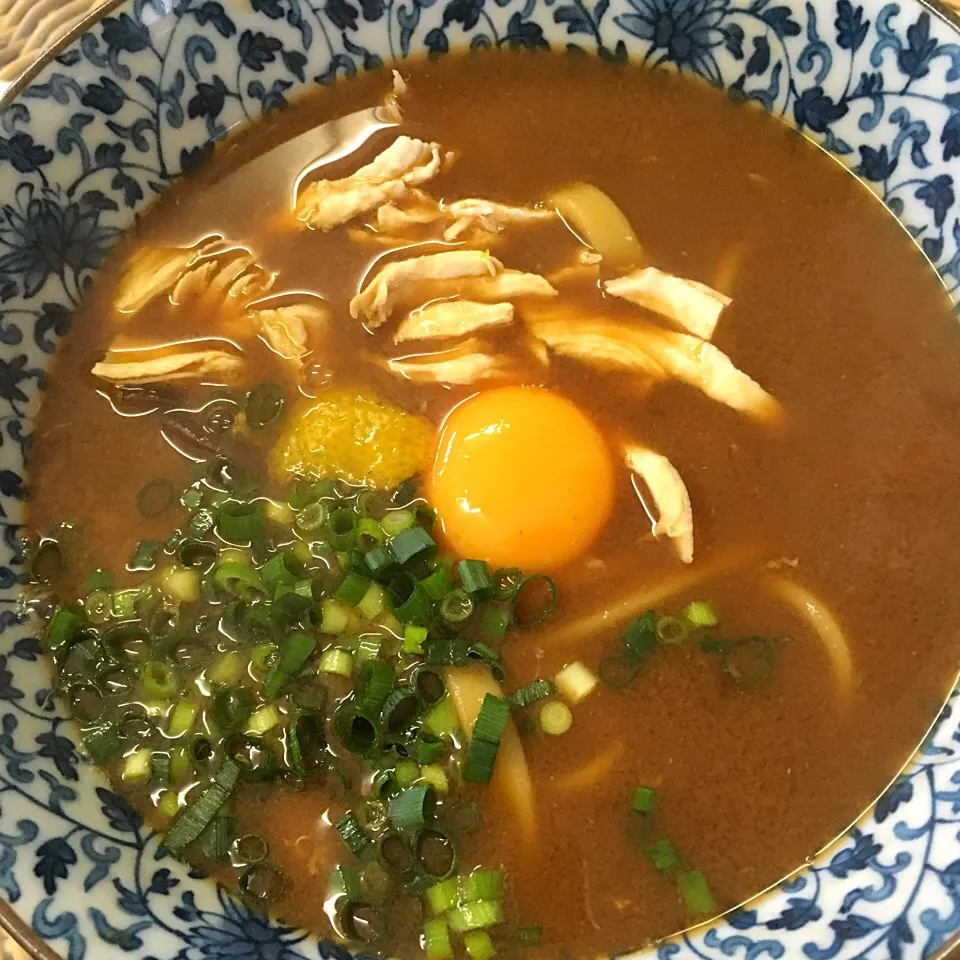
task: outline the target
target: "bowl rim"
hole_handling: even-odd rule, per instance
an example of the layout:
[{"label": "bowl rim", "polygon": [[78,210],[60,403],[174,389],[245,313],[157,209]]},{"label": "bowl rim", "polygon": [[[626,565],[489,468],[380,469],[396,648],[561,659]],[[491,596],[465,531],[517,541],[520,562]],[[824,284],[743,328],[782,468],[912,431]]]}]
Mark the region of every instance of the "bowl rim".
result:
[{"label": "bowl rim", "polygon": [[[669,944],[688,934],[703,930],[751,905],[776,894],[783,883],[800,874],[812,864],[821,860],[831,851],[841,846],[853,829],[871,816],[881,798],[915,764],[927,741],[936,731],[943,717],[943,711],[960,692],[960,671],[952,676],[949,689],[915,748],[883,785],[876,795],[852,820],[789,872],[725,911],[697,924],[677,930],[642,947],[630,948],[625,956]],[[5,85],[0,93],[0,114],[16,100],[62,51],[72,45],[112,11],[127,4],[131,0],[102,0],[55,41],[44,47],[34,60]],[[0,933],[5,934],[32,960],[64,960],[64,956],[52,947],[4,897],[0,897]],[[955,9],[942,0],[911,0],[918,6],[925,9],[946,25],[960,39],[960,0]],[[960,927],[926,960],[960,960]],[[860,0],[866,6],[880,8],[883,0]],[[960,299],[952,292],[949,297],[960,312]],[[803,131],[797,131],[816,146],[823,146]],[[796,129],[791,117],[776,118]],[[404,58],[398,58],[384,65],[401,64]],[[50,669],[45,656],[42,669]],[[928,267],[936,272],[936,267],[929,262]],[[887,214],[898,219],[889,208]]]}]

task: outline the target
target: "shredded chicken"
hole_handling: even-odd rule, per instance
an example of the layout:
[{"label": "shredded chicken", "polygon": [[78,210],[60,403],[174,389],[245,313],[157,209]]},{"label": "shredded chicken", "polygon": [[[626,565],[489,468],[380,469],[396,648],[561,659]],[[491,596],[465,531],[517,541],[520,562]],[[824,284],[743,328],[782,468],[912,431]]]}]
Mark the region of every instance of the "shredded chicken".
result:
[{"label": "shredded chicken", "polygon": [[677,470],[666,457],[651,450],[636,444],[625,445],[624,452],[627,465],[646,485],[655,504],[658,515],[653,528],[654,536],[667,536],[673,543],[682,562],[691,564],[694,554],[693,523],[692,507],[688,492]]},{"label": "shredded chicken", "polygon": [[557,354],[582,361],[602,370],[625,370],[659,380],[666,376],[666,371],[647,351],[632,333],[630,328],[612,321],[594,320],[561,314],[544,318],[531,318],[530,326],[532,333]]},{"label": "shredded chicken", "polygon": [[405,292],[423,282],[482,276],[495,276],[502,268],[502,264],[485,252],[468,250],[457,250],[392,262],[383,267],[350,302],[350,316],[362,319],[372,327],[381,326],[391,315],[394,307]]},{"label": "shredded chicken", "polygon": [[170,294],[171,303],[178,306],[190,301],[197,301],[205,310],[214,311],[229,307],[242,309],[251,301],[264,295],[273,287],[278,274],[267,271],[258,264],[254,255],[245,252],[226,260],[221,257],[204,261],[186,271],[177,281]]},{"label": "shredded chicken", "polygon": [[394,335],[394,343],[422,339],[436,339],[462,336],[484,328],[498,327],[510,324],[514,317],[514,306],[508,303],[484,304],[466,300],[445,300],[431,303],[411,313],[398,327]]},{"label": "shredded chicken", "polygon": [[141,361],[117,362],[107,360],[97,363],[91,371],[95,376],[112,382],[128,384],[163,382],[185,379],[208,379],[220,382],[231,382],[239,376],[244,366],[244,359],[238,355],[216,350],[207,350],[174,354]]},{"label": "shredded chicken", "polygon": [[771,422],[782,418],[782,409],[776,400],[747,375],[738,369],[728,357],[713,345],[691,335],[661,329],[655,325],[639,322],[628,324],[585,318],[573,312],[553,308],[539,316],[532,311],[527,317],[531,331],[557,353],[575,358],[600,369],[621,369],[655,379],[674,377],[696,387],[713,399],[763,422]]},{"label": "shredded chicken", "polygon": [[315,336],[325,330],[330,318],[330,310],[319,302],[300,302],[279,307],[251,311],[250,316],[260,335],[271,349],[284,360],[302,360],[308,353],[311,332]]},{"label": "shredded chicken", "polygon": [[604,283],[605,292],[667,317],[688,331],[705,340],[711,340],[721,311],[731,303],[731,298],[701,283],[671,275],[652,267],[647,267]]},{"label": "shredded chicken", "polygon": [[422,356],[392,359],[382,362],[388,371],[413,382],[440,383],[451,385],[467,385],[511,372],[513,365],[511,358],[484,350],[476,339],[471,339],[450,350]]},{"label": "shredded chicken", "polygon": [[442,219],[443,213],[438,203],[431,197],[422,191],[414,189],[407,191],[401,203],[386,203],[377,210],[377,228],[384,233],[402,234],[406,230],[419,227]]},{"label": "shredded chicken", "polygon": [[424,183],[431,179],[440,171],[443,161],[439,145],[401,136],[370,163],[349,176],[338,180],[319,180],[308,185],[297,198],[295,212],[298,219],[313,229],[327,231],[386,203],[400,199],[410,187]]},{"label": "shredded chicken", "polygon": [[542,275],[507,269],[491,276],[466,280],[458,285],[457,292],[466,298],[482,302],[494,302],[507,301],[524,297],[553,297],[558,295],[558,291]]},{"label": "shredded chicken", "polygon": [[599,283],[600,275],[600,265],[602,261],[602,256],[593,251],[581,250],[573,259],[565,265],[548,274],[549,281],[554,284],[583,281]]},{"label": "shredded chicken", "polygon": [[116,288],[113,303],[116,312],[121,320],[128,318],[142,309],[155,298],[170,291],[187,270],[221,244],[220,238],[216,236],[191,247],[146,247],[139,250],[128,262],[126,271]]},{"label": "shredded chicken", "polygon": [[551,220],[557,217],[555,210],[516,206],[483,199],[468,198],[450,202],[444,206],[444,213],[454,221],[444,230],[444,239],[450,241],[458,239],[472,230],[479,230],[489,234],[499,234],[507,227]]}]

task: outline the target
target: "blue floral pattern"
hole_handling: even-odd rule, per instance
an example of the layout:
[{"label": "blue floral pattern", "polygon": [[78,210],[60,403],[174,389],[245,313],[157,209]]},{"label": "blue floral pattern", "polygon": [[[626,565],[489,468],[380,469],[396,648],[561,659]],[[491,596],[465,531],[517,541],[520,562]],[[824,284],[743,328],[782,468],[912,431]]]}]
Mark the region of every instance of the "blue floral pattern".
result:
[{"label": "blue floral pattern", "polygon": [[[124,0],[35,74],[0,113],[0,818],[0,894],[32,929],[68,960],[107,960],[134,955],[150,960],[351,960],[346,951],[259,916],[160,851],[157,837],[78,755],[73,726],[50,698],[32,626],[17,611],[20,523],[32,404],[42,389],[47,365],[101,259],[134,218],[180,174],[198,164],[232,127],[279,108],[304,89],[420,52],[439,55],[458,48],[523,47],[635,60],[689,72],[788,121],[850,165],[907,227],[953,293],[960,284],[960,220],[955,179],[960,171],[960,38],[951,26],[918,0],[885,3],[842,0],[363,0]],[[774,891],[727,917],[648,951],[662,960],[721,958],[895,959],[929,957],[960,930],[960,724],[953,712],[954,696],[910,769],[890,787],[869,815],[829,852]]]}]

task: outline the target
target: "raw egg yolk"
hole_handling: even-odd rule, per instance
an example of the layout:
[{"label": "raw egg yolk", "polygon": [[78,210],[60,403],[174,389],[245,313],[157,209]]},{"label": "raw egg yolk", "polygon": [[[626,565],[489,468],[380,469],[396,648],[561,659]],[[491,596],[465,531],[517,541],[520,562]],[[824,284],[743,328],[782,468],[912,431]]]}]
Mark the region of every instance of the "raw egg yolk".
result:
[{"label": "raw egg yolk", "polygon": [[486,560],[494,566],[515,566],[531,571],[553,570],[577,558],[589,548],[609,517],[613,500],[613,466],[608,446],[592,421],[573,402],[539,387],[503,387],[478,394],[454,408],[442,425],[429,485],[429,499],[436,509],[446,539],[459,556]]}]

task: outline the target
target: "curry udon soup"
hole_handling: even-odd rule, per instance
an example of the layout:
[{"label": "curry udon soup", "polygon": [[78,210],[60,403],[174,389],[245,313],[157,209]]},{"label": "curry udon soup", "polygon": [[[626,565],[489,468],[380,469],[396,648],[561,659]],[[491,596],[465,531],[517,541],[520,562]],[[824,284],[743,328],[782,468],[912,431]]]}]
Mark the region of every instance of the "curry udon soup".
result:
[{"label": "curry udon soup", "polygon": [[[168,194],[106,264],[59,353],[36,427],[30,503],[36,592],[60,689],[79,721],[86,753],[180,855],[277,917],[366,950],[437,959],[535,953],[585,955],[640,945],[732,907],[794,869],[851,822],[887,784],[930,724],[955,669],[960,525],[953,485],[960,469],[960,343],[945,294],[909,239],[861,184],[792,131],[685,78],[581,60],[506,54],[405,64],[402,81],[378,72],[318,93],[250,130]],[[335,149],[317,125],[352,116],[352,149]],[[319,145],[308,175],[286,174],[307,130]]]}]

